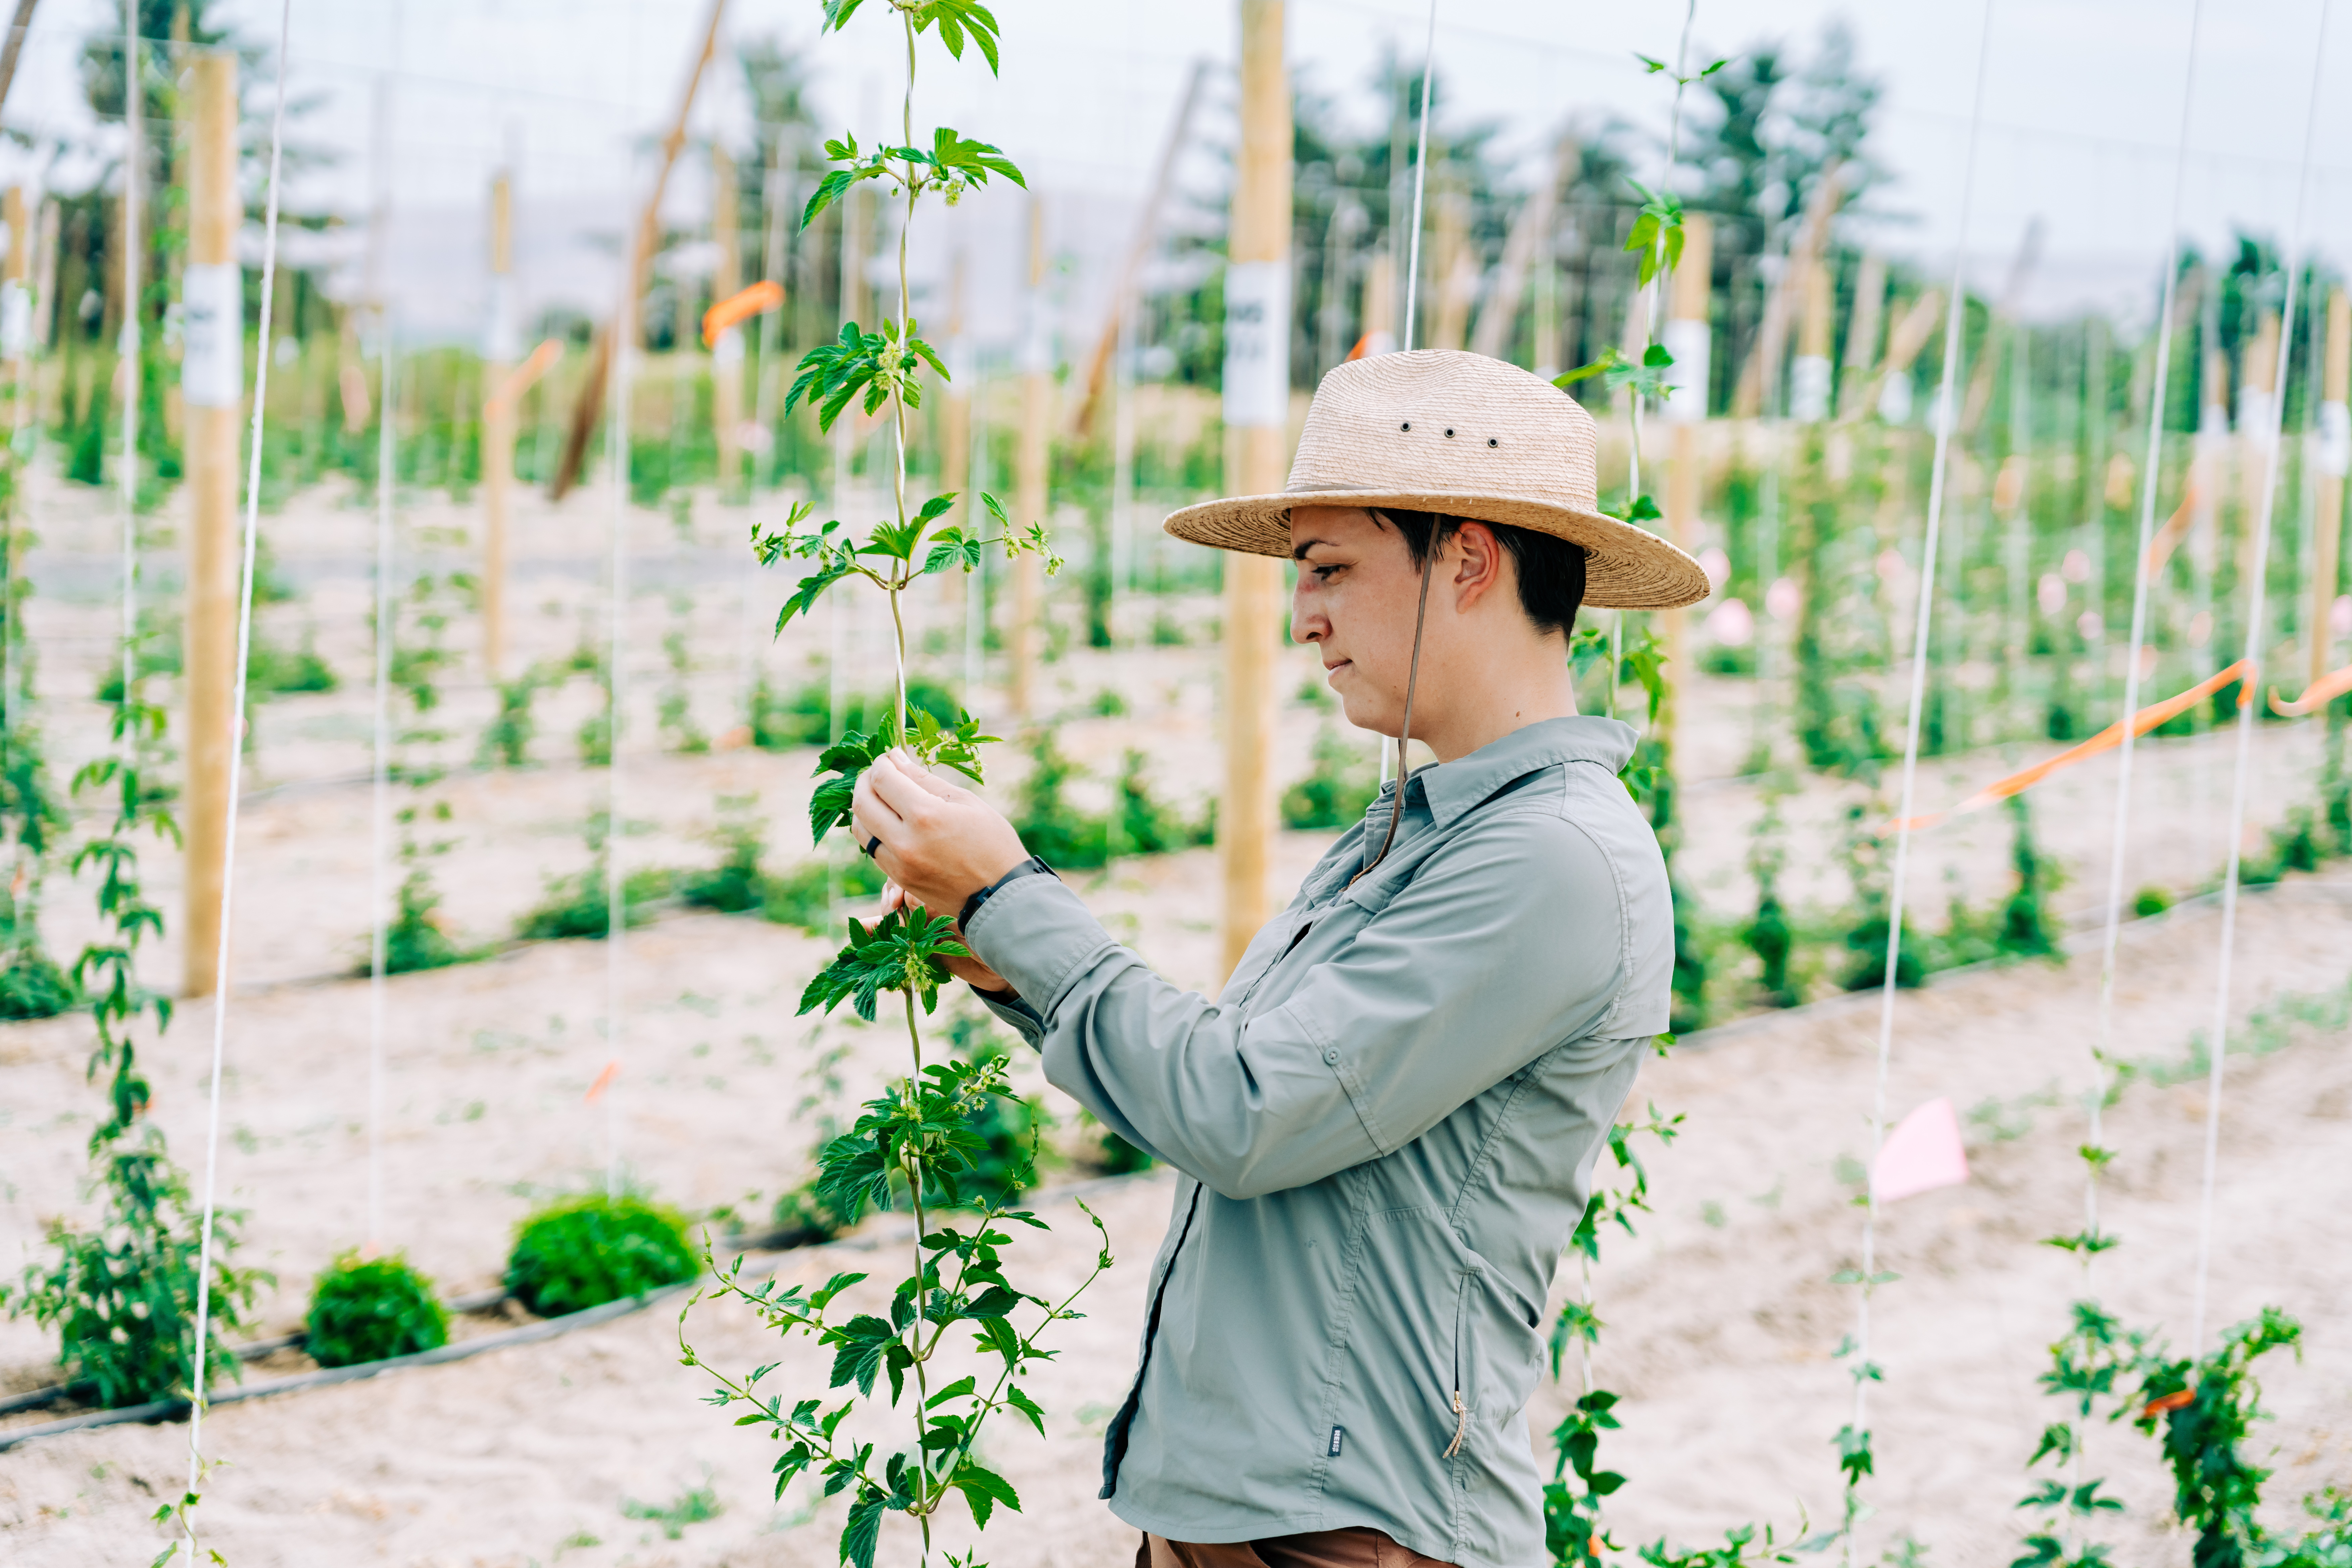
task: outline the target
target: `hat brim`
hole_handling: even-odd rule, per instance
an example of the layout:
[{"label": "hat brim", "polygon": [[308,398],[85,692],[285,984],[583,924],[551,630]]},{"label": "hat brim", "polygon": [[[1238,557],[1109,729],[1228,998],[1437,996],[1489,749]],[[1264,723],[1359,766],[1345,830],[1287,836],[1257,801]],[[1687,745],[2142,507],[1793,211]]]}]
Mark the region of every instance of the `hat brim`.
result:
[{"label": "hat brim", "polygon": [[1220,549],[1286,558],[1293,554],[1289,521],[1294,507],[1319,506],[1430,511],[1543,532],[1572,542],[1587,551],[1584,604],[1601,608],[1660,609],[1690,605],[1707,598],[1712,585],[1704,569],[1690,555],[1656,534],[1613,518],[1531,498],[1461,492],[1318,490],[1222,499],[1181,509],[1168,516],[1162,527],[1174,537]]}]

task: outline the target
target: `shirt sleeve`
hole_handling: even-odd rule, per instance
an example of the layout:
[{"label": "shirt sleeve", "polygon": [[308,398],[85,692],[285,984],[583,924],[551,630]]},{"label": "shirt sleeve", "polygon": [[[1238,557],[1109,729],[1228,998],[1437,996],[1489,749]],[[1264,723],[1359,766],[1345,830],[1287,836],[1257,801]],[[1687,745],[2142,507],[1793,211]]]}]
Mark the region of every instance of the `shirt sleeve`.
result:
[{"label": "shirt sleeve", "polygon": [[[1608,1022],[1631,965],[1623,884],[1601,847],[1576,824],[1549,812],[1512,812],[1471,824],[1429,857],[1335,957],[1318,963],[1284,1005],[1255,1016],[1164,982],[1105,931],[1071,890],[1051,879],[1026,879],[988,902],[966,936],[1042,1019],[1045,1075],[1120,1136],[1231,1198],[1251,1197],[1305,1184],[1399,1149],[1536,1058]],[[1595,1064],[1622,1047],[1593,1038]]]}]

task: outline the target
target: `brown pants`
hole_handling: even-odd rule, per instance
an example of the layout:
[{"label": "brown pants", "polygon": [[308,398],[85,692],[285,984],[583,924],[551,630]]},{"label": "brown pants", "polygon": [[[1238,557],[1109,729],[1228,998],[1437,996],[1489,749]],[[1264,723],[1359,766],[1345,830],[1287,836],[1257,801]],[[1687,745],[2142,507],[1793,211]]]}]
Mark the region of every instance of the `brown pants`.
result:
[{"label": "brown pants", "polygon": [[1453,1568],[1397,1543],[1383,1532],[1361,1526],[1345,1529],[1288,1535],[1235,1543],[1203,1544],[1172,1542],[1147,1533],[1138,1548],[1134,1568]]}]

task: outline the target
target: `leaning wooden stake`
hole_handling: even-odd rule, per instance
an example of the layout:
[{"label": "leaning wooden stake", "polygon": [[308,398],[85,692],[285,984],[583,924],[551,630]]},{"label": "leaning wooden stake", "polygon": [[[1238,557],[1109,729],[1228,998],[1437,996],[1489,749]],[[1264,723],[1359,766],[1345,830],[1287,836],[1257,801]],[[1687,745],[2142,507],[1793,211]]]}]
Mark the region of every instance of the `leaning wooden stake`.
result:
[{"label": "leaning wooden stake", "polygon": [[494,681],[502,676],[505,667],[505,584],[517,413],[515,399],[506,395],[506,385],[519,345],[511,278],[512,227],[511,184],[508,173],[500,172],[491,186],[490,247],[491,296],[485,344],[483,437],[484,560],[480,593],[485,669]]},{"label": "leaning wooden stake", "polygon": [[[1664,343],[1675,361],[1671,369],[1675,392],[1664,404],[1664,416],[1673,427],[1664,518],[1667,539],[1687,552],[1696,549],[1701,512],[1702,461],[1699,425],[1706,419],[1711,354],[1710,310],[1712,262],[1712,224],[1705,215],[1690,214],[1685,218],[1683,248],[1673,279]],[[1655,734],[1669,755],[1675,742],[1679,690],[1686,677],[1687,611],[1678,606],[1658,612],[1658,624],[1666,656],[1664,698],[1659,710]]]},{"label": "leaning wooden stake", "polygon": [[240,562],[237,538],[238,417],[242,396],[242,274],[234,250],[244,211],[237,178],[236,57],[223,51],[195,55],[189,68],[193,147],[188,167],[189,259],[183,274],[184,353],[182,384],[186,415],[184,472],[191,502],[185,617],[187,803],[183,817],[186,854],[183,994],[196,998],[213,994],[222,931],[220,925],[229,784],[239,755],[235,692]]},{"label": "leaning wooden stake", "polygon": [[2309,626],[2309,683],[2315,685],[2331,668],[2331,619],[2340,569],[2346,472],[2352,465],[2352,409],[2347,409],[2347,395],[2352,395],[2352,301],[2341,287],[2331,290],[2327,307],[2318,480],[2315,489],[2314,572]]},{"label": "leaning wooden stake", "polygon": [[668,179],[686,141],[688,118],[699,86],[715,54],[717,37],[727,0],[711,0],[704,37],[670,128],[662,143],[662,163],[632,235],[625,291],[619,315],[598,333],[562,458],[550,488],[551,500],[561,500],[576,482],[601,415],[615,332],[627,331],[634,344],[640,328],[639,310],[650,265],[659,238],[659,210]]},{"label": "leaning wooden stake", "polygon": [[[1275,493],[1284,487],[1286,467],[1293,129],[1286,59],[1284,0],[1241,0],[1241,147],[1229,229],[1223,406],[1241,493]],[[1224,686],[1225,777],[1218,820],[1223,885],[1222,932],[1225,970],[1230,973],[1266,917],[1270,853],[1276,821],[1271,755],[1276,716],[1276,639],[1284,581],[1283,563],[1273,557],[1233,552],[1223,556],[1226,676]]]},{"label": "leaning wooden stake", "polygon": [[[1045,257],[1042,200],[1033,195],[1029,202],[1026,341],[1023,348],[1021,422],[1016,463],[1016,521],[1024,526],[1048,521],[1052,378],[1051,342],[1044,289]],[[1044,569],[1037,556],[1027,553],[1013,563],[1014,595],[1010,643],[1009,701],[1014,717],[1024,720],[1032,715]]]}]

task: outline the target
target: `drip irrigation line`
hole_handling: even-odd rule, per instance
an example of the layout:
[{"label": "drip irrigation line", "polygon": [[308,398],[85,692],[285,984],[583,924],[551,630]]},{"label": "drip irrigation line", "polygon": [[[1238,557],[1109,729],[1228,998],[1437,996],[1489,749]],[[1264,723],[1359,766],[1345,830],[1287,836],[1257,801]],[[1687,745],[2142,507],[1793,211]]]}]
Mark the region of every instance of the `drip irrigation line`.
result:
[{"label": "drip irrigation line", "polygon": [[[200,1237],[189,1440],[189,1494],[197,1492],[203,1478],[202,1420],[207,1399],[205,1358],[209,1331],[222,1086],[228,1014],[241,763],[240,748],[233,743],[228,751],[222,883],[215,966],[213,1024]],[[291,0],[281,0],[268,179],[259,300],[258,340],[248,447],[232,723],[242,724],[247,700],[258,520],[278,227]],[[182,1511],[192,1563],[197,1557],[197,1539],[193,1516]]]},{"label": "drip irrigation line", "polygon": [[2242,843],[2252,772],[2252,747],[2266,607],[2266,579],[2283,449],[2282,425],[2285,390],[2292,359],[2299,268],[2303,266],[2311,168],[2320,104],[2330,0],[2320,0],[2293,224],[2285,257],[2286,284],[2281,316],[2282,342],[2275,360],[2270,405],[2265,414],[2267,450],[2252,558],[2243,657],[2252,670],[2240,687],[2237,718],[2237,746],[2228,836],[2227,868],[2222,887],[2222,914],[2208,1086],[2189,1344],[2192,1356],[2200,1352],[2208,1308],[2211,1244]]},{"label": "drip irrigation line", "polygon": [[[2166,267],[2159,309],[2136,552],[2132,619],[2125,676],[2120,750],[2107,901],[2104,921],[2097,1032],[2092,1056],[2093,1081],[2086,1111],[2088,1146],[2103,1149],[2106,1069],[2113,1044],[2114,1000],[2137,726],[2129,721],[2141,702],[2141,652],[2146,646],[2152,585],[2151,555],[2175,320],[2180,245],[2179,236],[2186,178],[2188,139],[2203,0],[2193,0],[2176,146]],[[2097,1161],[2085,1161],[2084,1234],[2095,1237],[2099,1226]],[[2081,1254],[2086,1283],[2097,1251],[2085,1246]]]},{"label": "drip irrigation line", "polygon": [[[1877,1201],[1874,1171],[1886,1134],[1886,1108],[1911,832],[1933,612],[1937,563],[1951,437],[1958,418],[1954,395],[1962,343],[1966,247],[1993,16],[1993,0],[1984,2],[1961,191],[1936,421],[1936,437],[1919,577],[1894,862],[1889,890],[1887,951],[1883,982],[1871,1120],[1871,1163],[1865,1175],[1865,1201],[1854,1346],[1853,1433],[1864,1436],[1868,1388],[1875,1373],[1870,1363],[1870,1300],[1874,1287]],[[1853,1511],[1850,1503],[1841,1533],[1843,1558],[1848,1568],[1854,1563]]]}]

